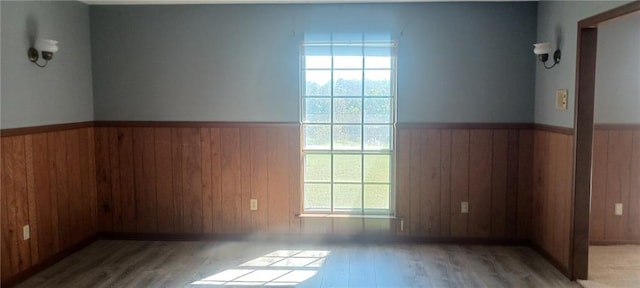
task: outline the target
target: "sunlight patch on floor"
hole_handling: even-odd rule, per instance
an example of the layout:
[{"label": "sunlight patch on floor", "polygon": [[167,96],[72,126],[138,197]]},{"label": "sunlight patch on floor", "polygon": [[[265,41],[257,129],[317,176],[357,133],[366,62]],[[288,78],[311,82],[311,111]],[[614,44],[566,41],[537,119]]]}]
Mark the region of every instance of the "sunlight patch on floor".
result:
[{"label": "sunlight patch on floor", "polygon": [[228,269],[200,280],[192,283],[194,285],[217,285],[252,286],[256,285],[275,286],[291,286],[299,284],[311,278],[317,274],[317,269],[321,267],[330,251],[318,250],[277,250],[239,265],[238,269]]}]

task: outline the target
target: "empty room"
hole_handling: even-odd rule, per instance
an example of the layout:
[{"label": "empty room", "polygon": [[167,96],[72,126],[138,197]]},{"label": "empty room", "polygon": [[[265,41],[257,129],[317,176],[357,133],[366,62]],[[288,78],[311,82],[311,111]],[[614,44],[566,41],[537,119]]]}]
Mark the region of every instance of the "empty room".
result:
[{"label": "empty room", "polygon": [[153,0],[1,1],[0,166],[1,287],[555,287],[635,287],[640,279],[640,48],[640,1],[463,1]]}]

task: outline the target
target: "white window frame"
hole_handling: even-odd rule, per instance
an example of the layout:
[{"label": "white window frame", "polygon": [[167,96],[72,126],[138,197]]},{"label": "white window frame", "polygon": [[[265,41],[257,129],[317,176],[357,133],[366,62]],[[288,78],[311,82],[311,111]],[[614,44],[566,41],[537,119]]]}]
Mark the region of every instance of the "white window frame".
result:
[{"label": "white window frame", "polygon": [[[301,143],[303,164],[307,155],[331,155],[331,180],[320,182],[322,184],[330,184],[331,190],[331,208],[327,210],[323,209],[308,209],[305,205],[305,184],[314,184],[314,181],[306,181],[304,168],[306,165],[302,164],[302,208],[304,214],[340,214],[363,215],[386,215],[393,216],[395,212],[395,185],[396,131],[395,127],[397,120],[397,45],[396,41],[374,42],[366,42],[362,33],[362,42],[356,44],[352,42],[347,45],[361,45],[363,49],[377,45],[387,45],[391,52],[390,56],[391,64],[390,68],[368,68],[364,66],[365,59],[363,51],[362,80],[362,92],[360,96],[334,96],[334,71],[347,70],[353,70],[346,68],[334,68],[334,57],[341,54],[334,54],[333,47],[348,44],[332,41],[315,43],[303,42],[300,46],[300,91],[299,95],[301,132]],[[360,155],[361,176],[360,182],[350,182],[344,183],[334,180],[334,155]],[[361,208],[351,210],[334,208],[334,184],[361,184]],[[360,125],[360,150],[336,150],[333,146],[333,130],[333,125]],[[389,155],[389,183],[371,182],[366,182],[364,178],[365,155]],[[326,70],[331,71],[331,96],[306,96],[306,85],[305,72],[309,70]],[[334,117],[334,99],[361,99],[361,118],[359,123],[353,124],[336,123]],[[305,123],[305,102],[306,98],[331,98],[331,114],[329,123]],[[390,96],[365,96],[365,71],[390,70]],[[390,99],[391,118],[390,123],[365,123],[364,99],[374,99],[372,98]],[[365,150],[364,128],[371,125],[388,125],[390,130],[389,150]],[[306,69],[305,64],[305,47],[311,45],[330,46],[332,61],[330,69]],[[331,136],[329,149],[305,149],[305,126],[314,125],[330,125]],[[365,209],[365,187],[369,184],[389,184],[389,209]]]}]

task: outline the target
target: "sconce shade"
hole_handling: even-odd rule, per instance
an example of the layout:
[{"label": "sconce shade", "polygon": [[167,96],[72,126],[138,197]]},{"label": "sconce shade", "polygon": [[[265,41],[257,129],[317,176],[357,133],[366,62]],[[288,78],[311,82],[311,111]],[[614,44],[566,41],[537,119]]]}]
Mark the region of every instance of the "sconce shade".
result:
[{"label": "sconce shade", "polygon": [[538,43],[533,45],[534,47],[533,53],[537,55],[548,54],[552,51],[552,47],[550,43],[546,42],[542,43]]},{"label": "sconce shade", "polygon": [[36,41],[35,46],[36,49],[43,52],[47,52],[54,53],[58,51],[58,41],[54,40],[46,39],[40,39]]}]

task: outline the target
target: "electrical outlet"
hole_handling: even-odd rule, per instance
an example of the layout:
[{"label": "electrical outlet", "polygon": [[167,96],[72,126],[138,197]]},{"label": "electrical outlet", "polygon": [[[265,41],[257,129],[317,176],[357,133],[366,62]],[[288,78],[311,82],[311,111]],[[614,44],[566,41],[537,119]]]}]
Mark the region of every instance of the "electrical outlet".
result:
[{"label": "electrical outlet", "polygon": [[469,203],[467,202],[461,202],[461,212],[462,214],[466,214],[469,213]]},{"label": "electrical outlet", "polygon": [[615,206],[615,212],[614,212],[616,216],[624,215],[623,214],[623,204],[621,203],[616,203]]},{"label": "electrical outlet", "polygon": [[24,227],[23,225],[23,240],[27,240],[30,239],[30,230],[29,225],[25,225]]},{"label": "electrical outlet", "polygon": [[250,209],[251,211],[255,211],[258,210],[258,203],[257,199],[250,199]]},{"label": "electrical outlet", "polygon": [[556,109],[559,110],[567,110],[568,108],[568,90],[566,89],[558,89],[556,92]]}]

